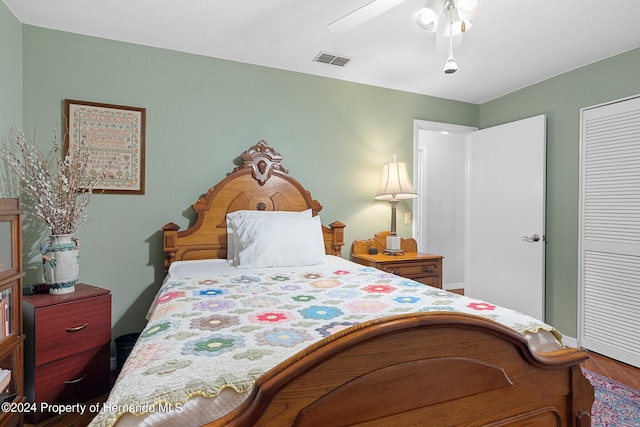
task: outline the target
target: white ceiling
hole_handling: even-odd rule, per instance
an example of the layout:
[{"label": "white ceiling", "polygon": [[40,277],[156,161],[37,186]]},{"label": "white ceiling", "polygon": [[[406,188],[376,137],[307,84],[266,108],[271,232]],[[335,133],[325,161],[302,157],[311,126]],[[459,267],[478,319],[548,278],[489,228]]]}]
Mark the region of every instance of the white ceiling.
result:
[{"label": "white ceiling", "polygon": [[[42,27],[288,70],[377,86],[479,104],[559,74],[640,46],[640,0],[487,0],[483,12],[472,22],[473,26],[464,36],[464,43],[454,51],[460,71],[445,76],[442,71],[447,54],[435,50],[435,35],[424,32],[414,23],[412,15],[427,0],[408,0],[373,19],[345,33],[333,34],[325,26],[372,0],[2,0],[22,23]],[[353,58],[344,68],[315,62],[315,57],[320,51]]]}]

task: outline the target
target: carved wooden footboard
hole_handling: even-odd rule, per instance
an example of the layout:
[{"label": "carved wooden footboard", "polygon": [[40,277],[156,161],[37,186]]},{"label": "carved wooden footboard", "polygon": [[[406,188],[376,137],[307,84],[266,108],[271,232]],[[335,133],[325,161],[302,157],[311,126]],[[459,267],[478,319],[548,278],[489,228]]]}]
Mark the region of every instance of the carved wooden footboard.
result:
[{"label": "carved wooden footboard", "polygon": [[414,315],[405,315],[359,325],[330,338],[275,368],[258,380],[251,397],[233,413],[209,426],[351,426],[356,425],[379,426],[482,426],[486,425],[571,426],[588,426],[594,389],[583,376],[579,364],[588,357],[579,350],[567,349],[548,354],[532,353],[521,335],[495,322],[469,315],[440,313],[423,313]]}]

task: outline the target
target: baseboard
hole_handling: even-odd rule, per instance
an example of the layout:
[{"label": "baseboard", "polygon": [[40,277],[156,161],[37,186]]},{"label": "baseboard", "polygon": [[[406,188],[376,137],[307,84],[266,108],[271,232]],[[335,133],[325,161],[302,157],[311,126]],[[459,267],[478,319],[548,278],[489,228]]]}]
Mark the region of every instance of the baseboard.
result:
[{"label": "baseboard", "polygon": [[578,342],[576,338],[571,337],[564,335],[563,334],[562,338],[564,345],[568,347],[574,348],[578,348]]},{"label": "baseboard", "polygon": [[443,289],[448,291],[454,289],[460,289],[464,290],[464,282],[460,282],[462,283],[451,283],[443,284]]}]

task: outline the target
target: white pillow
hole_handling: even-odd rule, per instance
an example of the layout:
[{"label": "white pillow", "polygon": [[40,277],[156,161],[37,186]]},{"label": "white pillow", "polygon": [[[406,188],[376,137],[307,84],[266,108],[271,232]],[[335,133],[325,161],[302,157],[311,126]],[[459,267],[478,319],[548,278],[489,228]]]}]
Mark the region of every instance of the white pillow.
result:
[{"label": "white pillow", "polygon": [[266,218],[256,217],[249,217],[233,220],[241,248],[238,254],[238,262],[235,267],[242,268],[283,267],[313,265],[323,263],[325,251],[321,224],[319,216],[307,218],[292,216],[271,216]]},{"label": "white pillow", "polygon": [[237,234],[233,220],[238,224],[246,218],[251,218],[255,217],[264,218],[276,216],[289,217],[295,217],[312,218],[312,209],[308,209],[304,211],[268,211],[246,210],[240,210],[229,213],[226,214],[227,230],[227,259],[230,265],[238,265],[238,253],[242,248],[238,241]]}]

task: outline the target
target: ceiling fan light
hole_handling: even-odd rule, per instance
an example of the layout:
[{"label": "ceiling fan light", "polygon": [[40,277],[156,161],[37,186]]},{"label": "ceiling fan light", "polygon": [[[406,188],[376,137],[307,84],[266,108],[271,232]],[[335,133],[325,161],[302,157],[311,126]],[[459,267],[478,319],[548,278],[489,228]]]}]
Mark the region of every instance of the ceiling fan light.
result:
[{"label": "ceiling fan light", "polygon": [[476,8],[478,4],[478,0],[457,0],[455,3],[457,8],[463,11],[470,11]]},{"label": "ceiling fan light", "polygon": [[428,32],[432,33],[436,31],[437,27],[438,19],[433,12],[433,11],[427,8],[423,8],[414,14],[414,19],[417,24],[422,28]]},{"label": "ceiling fan light", "polygon": [[485,0],[460,0],[457,4],[457,9],[459,13],[460,18],[468,21],[474,19],[482,10],[485,4]]},{"label": "ceiling fan light", "polygon": [[438,20],[444,9],[444,0],[429,0],[422,9],[418,10],[414,15],[414,19],[419,26],[425,30],[432,33],[437,30]]},{"label": "ceiling fan light", "polygon": [[420,27],[428,32],[432,33],[437,30],[437,18],[433,20],[430,16],[432,11],[422,9],[414,14],[414,20]]}]

